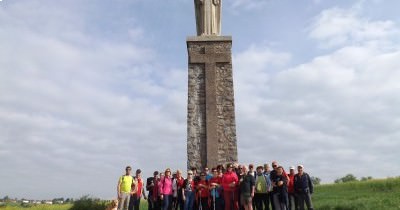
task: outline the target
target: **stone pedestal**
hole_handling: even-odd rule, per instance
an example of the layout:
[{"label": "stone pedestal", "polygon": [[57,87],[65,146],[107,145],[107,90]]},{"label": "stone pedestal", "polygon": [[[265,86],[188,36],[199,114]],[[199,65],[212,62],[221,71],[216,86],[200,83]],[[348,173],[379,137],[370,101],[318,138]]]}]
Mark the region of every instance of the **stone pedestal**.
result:
[{"label": "stone pedestal", "polygon": [[221,164],[231,163],[237,161],[237,152],[236,133],[232,68],[231,50],[232,44],[232,38],[227,36],[198,36],[196,37],[188,37],[187,42],[189,70],[188,79],[188,105],[187,128],[187,140],[188,168],[194,167],[201,169],[206,166],[211,168]]}]

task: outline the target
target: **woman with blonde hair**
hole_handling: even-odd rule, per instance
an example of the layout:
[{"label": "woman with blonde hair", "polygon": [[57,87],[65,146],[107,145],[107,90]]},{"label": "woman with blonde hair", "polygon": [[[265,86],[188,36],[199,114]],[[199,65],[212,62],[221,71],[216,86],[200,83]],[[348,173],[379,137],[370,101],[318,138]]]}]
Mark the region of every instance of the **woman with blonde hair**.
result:
[{"label": "woman with blonde hair", "polygon": [[163,202],[161,210],[169,210],[171,205],[173,192],[172,178],[171,174],[171,170],[172,169],[168,168],[165,170],[164,179],[163,177],[160,181],[160,188],[159,190],[160,194],[160,198]]}]

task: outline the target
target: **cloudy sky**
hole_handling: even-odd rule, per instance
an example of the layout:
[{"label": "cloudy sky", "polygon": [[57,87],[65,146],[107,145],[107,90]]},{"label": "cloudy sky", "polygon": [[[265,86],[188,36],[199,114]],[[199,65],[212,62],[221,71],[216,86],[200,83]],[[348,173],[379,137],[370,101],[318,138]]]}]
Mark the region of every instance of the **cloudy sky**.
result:
[{"label": "cloudy sky", "polygon": [[[127,165],[143,169],[145,177],[155,170],[163,170],[167,167],[184,169],[186,165],[186,132],[187,64],[186,37],[195,34],[194,6],[191,0],[114,0],[108,1],[86,0],[0,0],[0,197],[7,195],[20,198],[45,199],[57,197],[78,197],[87,194],[102,198],[115,198],[117,180]],[[358,177],[367,176],[381,178],[400,175],[400,81],[400,2],[396,0],[333,1],[325,0],[223,0],[222,34],[233,36],[233,59],[239,162],[260,164],[277,160],[286,167],[302,163],[311,175],[320,177],[324,183],[331,183],[336,178],[351,172]]]}]

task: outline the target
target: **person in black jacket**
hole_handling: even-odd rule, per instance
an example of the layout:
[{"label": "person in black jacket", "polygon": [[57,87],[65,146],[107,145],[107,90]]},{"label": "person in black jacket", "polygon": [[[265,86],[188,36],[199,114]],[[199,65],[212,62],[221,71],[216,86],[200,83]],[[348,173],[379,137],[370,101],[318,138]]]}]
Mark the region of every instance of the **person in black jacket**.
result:
[{"label": "person in black jacket", "polygon": [[242,165],[242,174],[243,174],[239,180],[240,196],[241,204],[244,208],[246,210],[253,210],[253,208],[252,201],[254,196],[255,190],[255,180],[253,175],[249,174],[248,175],[248,171],[245,165]]},{"label": "person in black jacket", "polygon": [[153,176],[154,177],[148,177],[146,183],[146,189],[148,192],[148,210],[154,210],[156,209],[155,202],[152,198],[153,196],[153,189],[155,186],[155,180],[159,173],[158,171],[154,171]]},{"label": "person in black jacket", "polygon": [[294,180],[294,188],[297,200],[299,210],[304,210],[304,204],[305,202],[308,210],[313,210],[313,207],[311,199],[311,195],[313,192],[313,185],[311,179],[309,175],[302,170],[304,169],[303,165],[299,165],[297,168],[299,172],[295,175]]},{"label": "person in black jacket", "polygon": [[275,169],[276,173],[275,175],[271,180],[273,188],[273,201],[274,209],[277,210],[287,210],[287,206],[288,200],[287,201],[288,195],[288,191],[287,186],[288,180],[286,174],[283,173],[284,171],[282,166],[279,166]]}]

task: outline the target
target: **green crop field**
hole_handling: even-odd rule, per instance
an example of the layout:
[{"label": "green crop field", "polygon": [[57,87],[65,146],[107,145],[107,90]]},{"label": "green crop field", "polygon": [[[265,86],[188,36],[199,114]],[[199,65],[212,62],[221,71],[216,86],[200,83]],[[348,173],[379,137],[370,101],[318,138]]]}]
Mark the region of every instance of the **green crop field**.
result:
[{"label": "green crop field", "polygon": [[317,186],[314,191],[313,199],[316,210],[400,210],[400,178],[390,178],[388,179],[363,181],[335,184]]},{"label": "green crop field", "polygon": [[39,205],[34,205],[27,207],[23,207],[19,205],[14,205],[0,206],[0,210],[67,210],[71,208],[72,206],[72,204],[56,205],[48,205],[43,204]]},{"label": "green crop field", "polygon": [[[362,181],[336,184],[331,184],[316,186],[314,192],[313,197],[314,209],[317,210],[400,210],[400,178],[388,178],[390,179]],[[22,209],[29,210],[68,210],[73,206],[70,204],[63,205],[40,205],[28,207],[14,206],[9,205],[5,206],[0,206],[0,210],[18,210]],[[144,199],[141,203],[141,210],[147,210],[147,203]]]}]

